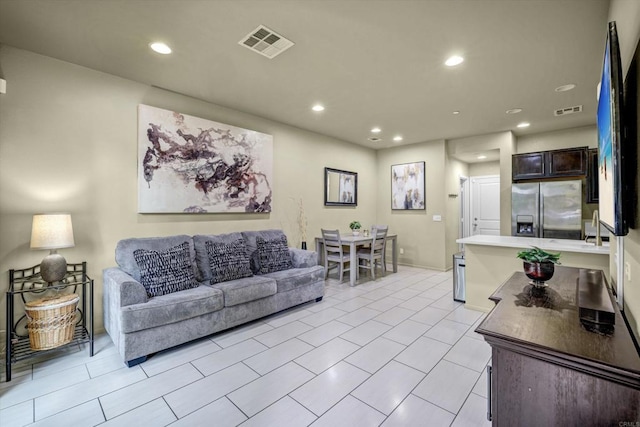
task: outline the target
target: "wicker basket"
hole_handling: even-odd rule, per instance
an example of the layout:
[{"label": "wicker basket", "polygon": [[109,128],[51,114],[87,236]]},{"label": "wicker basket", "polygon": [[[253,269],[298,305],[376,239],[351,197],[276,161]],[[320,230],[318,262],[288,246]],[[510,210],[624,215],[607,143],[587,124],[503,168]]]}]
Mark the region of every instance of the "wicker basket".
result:
[{"label": "wicker basket", "polygon": [[68,294],[66,295],[49,297],[29,302],[25,304],[25,310],[28,322],[27,325],[30,341],[30,346],[32,350],[45,350],[54,348],[70,342],[73,340],[76,318],[76,310],[79,297],[77,294]]}]

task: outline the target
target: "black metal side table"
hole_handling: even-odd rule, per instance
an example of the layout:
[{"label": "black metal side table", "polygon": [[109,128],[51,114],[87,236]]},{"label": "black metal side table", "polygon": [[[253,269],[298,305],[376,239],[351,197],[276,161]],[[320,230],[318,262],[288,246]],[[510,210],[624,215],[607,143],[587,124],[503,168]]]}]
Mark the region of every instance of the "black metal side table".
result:
[{"label": "black metal side table", "polygon": [[[11,365],[19,361],[66,347],[85,343],[89,343],[90,358],[94,355],[94,333],[93,280],[87,275],[86,262],[67,264],[67,273],[61,281],[51,284],[46,282],[41,278],[39,265],[27,269],[9,270],[10,284],[6,296],[6,381],[11,381]],[[72,341],[52,349],[44,350],[31,350],[27,327],[27,318],[23,308],[27,302],[43,297],[63,293],[77,293],[80,298],[77,310],[77,318]],[[16,298],[22,304],[20,312],[16,312]]]}]

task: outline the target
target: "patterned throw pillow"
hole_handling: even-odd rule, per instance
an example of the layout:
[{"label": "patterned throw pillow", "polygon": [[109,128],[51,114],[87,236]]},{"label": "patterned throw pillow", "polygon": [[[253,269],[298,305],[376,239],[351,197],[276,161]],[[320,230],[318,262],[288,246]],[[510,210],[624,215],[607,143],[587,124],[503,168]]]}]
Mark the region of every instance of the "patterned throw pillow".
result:
[{"label": "patterned throw pillow", "polygon": [[230,243],[207,241],[205,245],[213,277],[210,284],[213,284],[236,279],[253,276],[250,266],[249,257],[247,253],[246,245],[243,239],[239,239]]},{"label": "patterned throw pillow", "polygon": [[189,245],[187,241],[181,244],[160,252],[152,250],[138,249],[132,252],[140,270],[142,286],[143,284],[149,297],[159,296],[196,287],[200,284],[195,280],[194,273],[190,257]]},{"label": "patterned throw pillow", "polygon": [[265,240],[262,236],[257,236],[256,239],[258,258],[260,269],[260,273],[264,274],[278,271],[293,268],[292,262],[287,242],[286,236],[282,236],[271,240]]}]

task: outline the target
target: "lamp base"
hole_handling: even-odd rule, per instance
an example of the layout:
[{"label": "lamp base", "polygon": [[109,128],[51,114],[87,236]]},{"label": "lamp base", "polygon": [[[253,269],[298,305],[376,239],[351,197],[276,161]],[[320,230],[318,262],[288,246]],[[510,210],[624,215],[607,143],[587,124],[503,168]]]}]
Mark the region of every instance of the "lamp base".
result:
[{"label": "lamp base", "polygon": [[57,282],[63,279],[66,274],[67,268],[67,263],[64,257],[54,251],[43,259],[40,265],[40,272],[43,280],[49,283]]}]

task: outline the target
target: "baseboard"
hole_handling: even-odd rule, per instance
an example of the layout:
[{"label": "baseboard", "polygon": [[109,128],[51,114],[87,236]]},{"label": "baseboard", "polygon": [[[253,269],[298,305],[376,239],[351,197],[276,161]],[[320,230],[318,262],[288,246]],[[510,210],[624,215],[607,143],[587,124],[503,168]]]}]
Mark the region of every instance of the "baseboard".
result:
[{"label": "baseboard", "polygon": [[491,311],[491,310],[486,308],[486,307],[475,306],[467,303],[464,304],[465,308],[466,308],[487,313]]},{"label": "baseboard", "polygon": [[[402,262],[398,262],[398,266],[405,266],[409,267],[427,269],[441,272],[445,272],[450,270],[453,268],[446,268],[444,269],[436,267],[430,266],[411,264]],[[387,265],[392,264],[389,261]]]}]

